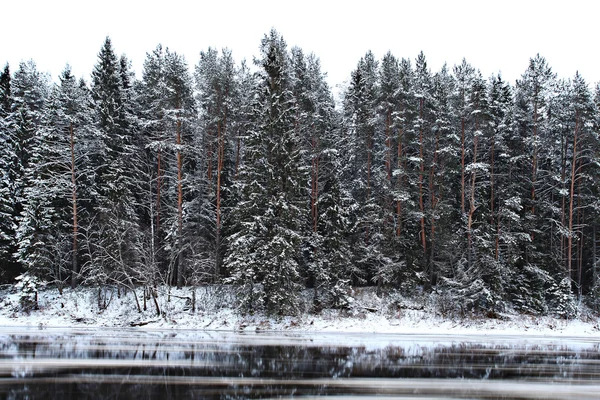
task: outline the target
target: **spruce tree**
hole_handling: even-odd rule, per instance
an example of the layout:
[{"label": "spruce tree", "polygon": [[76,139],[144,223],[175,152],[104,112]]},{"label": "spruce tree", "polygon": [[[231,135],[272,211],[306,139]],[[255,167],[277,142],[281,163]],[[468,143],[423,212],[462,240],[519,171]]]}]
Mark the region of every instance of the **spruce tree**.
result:
[{"label": "spruce tree", "polygon": [[306,240],[303,246],[302,268],[308,287],[313,289],[313,302],[315,309],[331,306],[337,307],[346,305],[346,295],[353,270],[349,239],[352,229],[350,218],[352,200],[350,194],[343,186],[341,177],[342,159],[340,152],[342,138],[337,115],[325,75],[321,70],[320,60],[313,54],[305,55],[301,49],[296,47],[291,52],[293,90],[296,107],[295,122],[295,130],[300,136],[303,154],[302,163],[310,172],[306,187],[308,195],[305,208],[305,220],[304,233]]},{"label": "spruce tree", "polygon": [[290,81],[289,57],[285,40],[273,29],[261,42],[260,57],[254,61],[259,69],[253,118],[254,124],[247,140],[245,163],[240,171],[241,199],[234,212],[240,224],[240,230],[232,235],[226,263],[231,272],[231,281],[240,285],[242,306],[244,310],[251,312],[262,306],[271,314],[286,314],[298,311],[298,298],[300,287],[298,257],[299,247],[302,240],[302,221],[304,198],[303,194],[305,174],[301,167],[300,140],[294,129],[295,106]]},{"label": "spruce tree", "polygon": [[34,167],[33,161],[37,157],[40,125],[41,125],[44,103],[48,94],[48,79],[46,75],[39,72],[33,61],[20,62],[19,68],[10,82],[11,109],[6,119],[8,123],[6,148],[9,158],[5,160],[6,164],[5,181],[10,189],[10,202],[7,207],[10,211],[8,218],[10,249],[14,262],[13,267],[24,268],[17,253],[21,245],[19,236],[17,232],[22,222],[22,215],[29,197],[28,191],[32,184],[32,171]]},{"label": "spruce tree", "polygon": [[12,161],[15,157],[12,144],[11,135],[11,125],[10,118],[12,101],[11,90],[11,76],[9,66],[7,63],[0,77],[0,279],[3,281],[9,281],[16,276],[14,255],[15,249],[15,231],[16,227],[15,222],[16,213],[15,213],[12,193],[13,187],[13,182],[11,176]]},{"label": "spruce tree", "polygon": [[60,85],[55,85],[49,96],[43,113],[40,134],[35,143],[35,150],[30,168],[27,172],[31,184],[26,190],[27,195],[19,231],[19,256],[22,263],[28,270],[53,281],[61,288],[70,275],[72,287],[76,285],[80,266],[79,235],[79,226],[87,222],[80,198],[89,181],[86,177],[91,175],[88,166],[86,150],[92,127],[90,100],[85,87],[80,86],[67,65],[60,77]]},{"label": "spruce tree", "polygon": [[236,123],[238,122],[238,106],[241,94],[238,89],[237,74],[231,52],[225,49],[220,53],[210,47],[206,52],[200,52],[200,61],[196,67],[195,78],[200,121],[202,148],[206,155],[202,161],[202,174],[206,179],[208,196],[198,209],[203,216],[201,225],[204,226],[205,238],[212,252],[209,256],[213,265],[210,272],[212,279],[218,279],[223,275],[222,261],[225,250],[224,232],[228,231],[228,214],[231,204],[231,185],[235,175],[237,154],[241,149],[237,148],[239,144],[234,135]]},{"label": "spruce tree", "polygon": [[98,55],[98,60],[92,73],[91,93],[95,116],[95,137],[90,145],[92,154],[90,160],[94,169],[93,198],[92,205],[94,209],[93,223],[85,233],[88,238],[86,252],[89,257],[88,265],[92,268],[100,270],[105,279],[115,280],[132,285],[133,270],[139,270],[141,242],[139,231],[139,223],[134,192],[137,167],[136,156],[137,150],[134,143],[134,123],[129,92],[130,88],[128,62],[119,60],[114,52],[111,40],[107,37]]},{"label": "spruce tree", "polygon": [[428,183],[429,201],[427,202],[429,229],[429,273],[428,280],[432,287],[436,287],[440,278],[448,277],[456,261],[456,249],[460,247],[461,240],[456,234],[456,221],[460,219],[460,211],[456,199],[460,180],[457,173],[459,163],[460,145],[454,124],[455,111],[452,105],[452,95],[456,81],[445,64],[441,70],[433,75],[432,84],[431,108],[432,116],[431,136],[433,153],[428,164]]},{"label": "spruce tree", "polygon": [[546,209],[544,205],[545,196],[539,195],[552,189],[546,185],[553,183],[543,177],[549,176],[547,168],[549,164],[543,161],[550,158],[551,147],[542,145],[551,136],[549,100],[553,95],[555,75],[543,57],[538,55],[530,60],[529,66],[515,86],[514,133],[510,143],[513,147],[514,161],[512,177],[517,183],[515,200],[519,200],[519,221],[523,234],[517,236],[520,253],[520,265],[514,278],[518,286],[516,295],[519,299],[520,307],[537,312],[548,312],[548,304],[545,297],[545,288],[553,284],[553,279],[549,272],[554,268],[544,246],[548,241],[549,230],[542,230]]}]

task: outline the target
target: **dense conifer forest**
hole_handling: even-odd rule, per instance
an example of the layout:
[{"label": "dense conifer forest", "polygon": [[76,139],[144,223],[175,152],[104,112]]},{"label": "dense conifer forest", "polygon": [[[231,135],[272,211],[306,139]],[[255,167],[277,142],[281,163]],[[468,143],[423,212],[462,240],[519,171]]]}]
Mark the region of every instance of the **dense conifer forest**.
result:
[{"label": "dense conifer forest", "polygon": [[127,288],[224,284],[236,288],[240,310],[278,315],[297,313],[300,294],[309,288],[315,308],[345,307],[350,287],[375,286],[378,293],[435,294],[447,308],[486,314],[514,310],[525,313],[573,316],[580,300],[600,309],[600,280],[597,256],[600,177],[600,86],[591,87],[579,74],[569,78],[557,77],[542,55],[535,55],[514,85],[497,75],[485,77],[467,61],[432,72],[423,53],[413,58],[399,58],[389,53],[378,59],[369,51],[353,67],[337,105],[317,56],[296,47],[289,48],[281,35],[273,30],[261,39],[258,56],[250,63],[236,61],[230,50],[206,49],[192,67],[177,53],[160,45],[146,55],[141,78],[137,79],[126,56],[117,56],[109,38],[103,43],[90,78],[76,79],[68,65],[55,82],[37,69],[33,61],[5,67],[0,77],[0,262],[3,282],[47,282],[59,288],[116,285]]}]

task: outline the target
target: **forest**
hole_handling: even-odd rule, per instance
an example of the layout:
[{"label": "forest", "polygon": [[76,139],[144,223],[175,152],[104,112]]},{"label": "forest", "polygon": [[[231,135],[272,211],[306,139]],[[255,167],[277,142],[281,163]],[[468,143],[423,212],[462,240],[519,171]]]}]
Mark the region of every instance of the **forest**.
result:
[{"label": "forest", "polygon": [[373,286],[380,297],[395,291],[406,296],[436,294],[446,308],[490,315],[508,310],[537,315],[548,314],[571,318],[582,302],[600,311],[600,278],[596,235],[600,217],[600,86],[591,87],[578,73],[570,78],[558,78],[542,55],[535,55],[514,85],[497,75],[486,77],[466,61],[431,72],[423,52],[413,58],[398,58],[390,53],[377,60],[370,50],[354,66],[339,101],[335,100],[318,57],[297,47],[288,47],[282,35],[273,29],[260,40],[259,53],[251,62],[236,62],[229,49],[200,51],[198,63],[190,67],[183,56],[160,45],[146,55],[140,80],[125,55],[117,56],[109,37],[103,43],[89,80],[74,77],[68,64],[56,81],[36,69],[34,61],[21,62],[13,72],[8,64],[0,75],[0,279],[6,283],[50,284],[59,288],[118,286],[126,288],[173,286],[227,285],[235,289],[240,312],[290,316],[297,312],[301,293],[311,293],[315,310],[346,307],[351,287]]}]

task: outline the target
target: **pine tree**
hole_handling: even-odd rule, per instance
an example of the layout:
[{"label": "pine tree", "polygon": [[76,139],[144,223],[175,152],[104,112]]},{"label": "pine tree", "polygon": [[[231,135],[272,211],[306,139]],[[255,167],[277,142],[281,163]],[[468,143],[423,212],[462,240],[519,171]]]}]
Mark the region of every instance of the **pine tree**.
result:
[{"label": "pine tree", "polygon": [[549,100],[553,95],[555,76],[544,58],[538,55],[530,60],[529,67],[515,86],[514,131],[509,143],[513,155],[511,177],[516,182],[513,186],[513,203],[518,202],[518,217],[521,234],[515,235],[520,251],[519,260],[512,278],[515,289],[513,300],[526,310],[538,312],[548,312],[548,304],[545,297],[545,288],[553,284],[553,279],[549,272],[556,269],[545,248],[550,230],[541,229],[548,210],[544,205],[545,197],[538,194],[549,192],[554,185],[550,180],[545,178],[549,176],[550,160],[554,157],[551,145],[541,146],[551,136]]},{"label": "pine tree", "polygon": [[[20,245],[17,233],[28,198],[28,189],[32,184],[32,176],[29,172],[33,167],[32,159],[35,157],[44,103],[48,93],[48,80],[47,76],[37,71],[34,61],[20,62],[19,68],[10,81],[10,91],[11,105],[10,112],[5,119],[7,144],[5,150],[8,157],[5,161],[4,183],[10,194],[9,204],[4,207],[9,211],[6,225],[8,229],[9,247],[12,259],[7,265],[14,271],[24,267],[20,261],[17,252]],[[5,104],[9,101],[5,99]]]},{"label": "pine tree", "polygon": [[231,53],[227,48],[220,54],[210,47],[207,52],[201,52],[200,61],[196,68],[195,76],[197,93],[197,99],[200,111],[200,122],[203,132],[203,146],[206,150],[206,175],[208,182],[209,200],[209,213],[203,219],[204,224],[212,227],[207,233],[207,240],[212,243],[213,252],[212,256],[214,267],[211,274],[217,280],[222,274],[222,260],[225,250],[223,232],[229,230],[225,225],[228,220],[230,189],[236,169],[236,160],[239,153],[239,142],[233,134],[237,118],[237,104],[240,93],[238,89],[237,74]]},{"label": "pine tree", "polygon": [[86,184],[87,166],[85,150],[92,125],[90,103],[86,88],[80,86],[67,67],[60,76],[60,86],[54,86],[45,105],[39,137],[35,140],[35,147],[30,168],[27,172],[31,185],[26,188],[26,200],[18,233],[19,239],[19,258],[28,271],[52,280],[61,288],[64,281],[70,276],[72,287],[76,285],[79,266],[78,230],[82,220],[78,188],[78,184]]},{"label": "pine tree", "polygon": [[[579,242],[582,247],[584,240],[584,230],[586,226],[585,218],[581,214],[595,201],[593,192],[589,190],[593,185],[594,170],[597,168],[593,160],[597,150],[597,137],[593,134],[596,128],[595,113],[595,107],[589,87],[582,77],[577,73],[572,81],[571,110],[571,119],[572,139],[570,167],[568,216],[568,227],[566,269],[566,277],[576,284],[577,291],[580,297],[582,293],[583,257],[583,249],[579,249],[579,253],[577,257],[577,245],[575,255],[573,251],[573,245]],[[573,287],[573,282],[568,286]],[[577,259],[578,265],[574,264]]]},{"label": "pine tree", "polygon": [[11,177],[11,173],[12,161],[15,157],[11,139],[11,125],[10,118],[12,101],[11,88],[11,76],[9,66],[7,63],[0,77],[0,278],[4,281],[9,281],[16,276],[14,255],[15,249],[15,232],[16,226],[14,205],[12,193],[14,183]]},{"label": "pine tree", "polygon": [[426,166],[428,162],[425,157],[430,156],[431,135],[429,133],[431,129],[431,117],[430,112],[432,103],[431,96],[432,77],[424,55],[422,51],[417,57],[415,64],[414,84],[415,118],[412,128],[411,154],[408,159],[413,165],[412,173],[416,192],[413,196],[418,207],[413,215],[418,222],[418,241],[420,248],[416,256],[416,263],[424,273],[423,277],[426,283],[431,284],[431,282],[427,282],[427,277],[432,276],[430,273],[431,267],[429,258],[426,221],[427,217],[425,205],[427,201]]},{"label": "pine tree", "polygon": [[[92,73],[91,93],[95,115],[95,136],[90,144],[91,152],[90,160],[95,175],[92,193],[93,199],[92,206],[94,210],[93,223],[85,233],[88,259],[86,266],[90,268],[99,269],[104,276],[99,282],[109,279],[133,285],[132,277],[136,275],[133,270],[139,270],[141,244],[139,223],[134,192],[137,169],[136,154],[138,153],[134,143],[134,124],[130,94],[131,86],[128,62],[124,58],[119,60],[114,52],[111,40],[107,37],[98,55],[98,61]],[[95,273],[86,275],[96,277]]]},{"label": "pine tree", "polygon": [[165,234],[164,225],[165,213],[163,209],[165,181],[165,161],[167,152],[166,137],[167,122],[166,117],[168,89],[165,77],[165,53],[162,45],[158,45],[152,53],[147,53],[142,74],[142,79],[136,90],[138,95],[136,101],[141,128],[137,140],[137,145],[140,150],[142,168],[140,172],[139,191],[141,195],[139,201],[144,211],[140,216],[140,220],[142,227],[146,233],[146,250],[143,256],[145,265],[148,270],[149,282],[155,283],[158,279],[159,272],[165,275],[168,268],[168,258],[165,251]]},{"label": "pine tree", "polygon": [[384,193],[383,186],[386,179],[385,164],[385,139],[381,139],[384,133],[380,128],[377,112],[377,101],[379,96],[378,77],[378,64],[371,52],[367,52],[352,73],[351,82],[345,97],[345,116],[348,129],[348,149],[350,155],[348,175],[346,179],[357,207],[354,210],[356,222],[356,227],[353,233],[352,244],[355,250],[354,255],[360,274],[354,277],[354,284],[375,281],[381,285],[383,276],[380,272],[391,261],[382,253],[383,229],[383,210],[381,206]]},{"label": "pine tree", "polygon": [[[509,143],[513,126],[512,118],[513,114],[513,97],[511,87],[498,76],[493,76],[490,80],[488,87],[488,101],[489,107],[488,118],[488,139],[489,145],[486,159],[489,164],[489,213],[490,235],[493,239],[493,259],[489,263],[490,276],[489,283],[498,297],[502,299],[504,305],[506,298],[506,291],[509,285],[507,277],[511,276],[511,271],[516,265],[519,255],[519,250],[515,245],[518,241],[513,233],[519,226],[519,210],[520,202],[514,197],[515,193],[513,187],[517,182],[511,179],[512,167]],[[503,305],[498,303],[499,308]]]},{"label": "pine tree", "polygon": [[432,80],[431,109],[433,123],[431,127],[433,154],[428,165],[428,184],[429,200],[427,204],[429,224],[429,273],[427,278],[432,287],[436,287],[440,278],[448,277],[453,265],[456,261],[456,249],[460,247],[460,239],[456,234],[456,221],[460,219],[460,207],[456,201],[456,197],[459,181],[457,171],[459,164],[460,145],[454,124],[455,112],[452,106],[452,94],[454,90],[455,80],[444,64],[441,70],[434,75]]},{"label": "pine tree", "polygon": [[295,130],[301,139],[303,156],[302,163],[310,171],[307,188],[309,195],[306,204],[304,234],[307,240],[303,247],[303,274],[306,278],[307,286],[314,289],[313,303],[316,309],[329,306],[339,307],[345,305],[347,289],[353,272],[348,238],[351,233],[350,214],[352,200],[348,191],[343,188],[340,175],[342,159],[340,152],[341,138],[333,100],[318,58],[312,54],[305,56],[302,50],[296,47],[291,52],[293,91],[295,102]]},{"label": "pine tree", "polygon": [[548,106],[549,100],[552,94],[555,76],[545,59],[538,54],[535,58],[530,59],[529,67],[517,83],[516,90],[517,104],[516,117],[519,125],[519,132],[525,148],[529,166],[523,165],[523,179],[529,186],[530,195],[524,204],[528,211],[527,220],[530,225],[531,242],[526,251],[526,261],[535,264],[547,264],[539,262],[543,255],[543,251],[538,251],[543,249],[544,233],[539,230],[540,202],[544,199],[536,194],[544,189],[545,181],[537,179],[540,172],[540,166],[545,166],[544,159],[550,155],[544,151],[548,149],[542,145],[550,136],[549,118],[550,114]]},{"label": "pine tree", "polygon": [[261,42],[261,57],[255,61],[259,70],[258,82],[254,112],[254,125],[247,140],[245,163],[240,171],[241,199],[235,210],[236,216],[240,223],[240,230],[232,235],[226,263],[231,272],[231,281],[241,285],[242,295],[242,308],[251,312],[263,305],[269,313],[284,314],[297,311],[298,305],[299,284],[298,251],[302,237],[303,191],[305,179],[301,166],[300,140],[294,129],[295,106],[290,81],[289,59],[285,42],[273,29]]},{"label": "pine tree", "polygon": [[[193,254],[193,250],[190,246],[194,245],[196,237],[190,226],[190,219],[195,217],[186,213],[184,216],[184,211],[193,200],[193,194],[191,190],[190,179],[197,167],[193,157],[194,151],[192,144],[194,140],[194,133],[192,117],[196,113],[192,87],[192,79],[185,59],[176,53],[167,51],[166,58],[167,82],[169,89],[169,102],[170,108],[167,113],[170,124],[172,151],[175,157],[174,170],[172,170],[173,184],[170,188],[170,197],[177,200],[170,204],[177,218],[171,223],[171,231],[168,235],[171,239],[172,254],[171,259],[174,263],[171,281],[179,287],[185,284],[190,274],[194,272],[194,266],[186,262],[188,254]],[[172,205],[176,204],[176,212]]]}]

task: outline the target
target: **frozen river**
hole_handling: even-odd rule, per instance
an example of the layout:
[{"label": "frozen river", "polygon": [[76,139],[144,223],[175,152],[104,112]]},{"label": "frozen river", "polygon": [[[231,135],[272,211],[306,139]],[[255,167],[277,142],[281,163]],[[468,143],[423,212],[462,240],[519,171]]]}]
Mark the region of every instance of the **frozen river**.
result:
[{"label": "frozen river", "polygon": [[401,398],[462,398],[573,399],[600,398],[600,338],[490,336],[428,335],[326,334],[267,333],[245,334],[185,330],[169,331],[102,329],[88,330],[0,328],[0,398],[57,399],[103,398],[168,399],[196,398],[223,399],[254,398],[276,398],[280,396],[315,397],[337,395],[337,399],[358,396],[375,396]]}]

